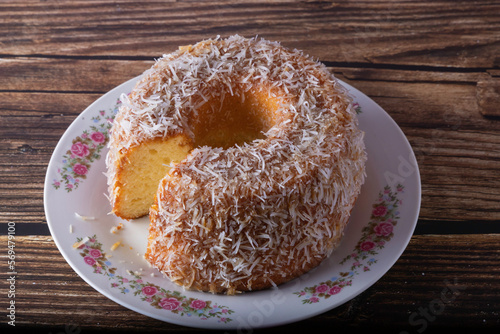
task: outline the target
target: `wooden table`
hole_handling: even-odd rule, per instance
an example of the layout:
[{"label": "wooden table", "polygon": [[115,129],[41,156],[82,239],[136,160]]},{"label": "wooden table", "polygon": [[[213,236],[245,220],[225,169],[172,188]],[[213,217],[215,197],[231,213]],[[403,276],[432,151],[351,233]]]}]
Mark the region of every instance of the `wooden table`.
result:
[{"label": "wooden table", "polygon": [[[219,35],[225,37],[235,33],[281,41],[284,46],[301,49],[325,63],[336,76],[362,91],[383,107],[404,131],[416,154],[422,179],[422,203],[416,231],[403,255],[386,275],[362,294],[341,306],[316,317],[267,331],[335,329],[384,330],[388,333],[427,333],[445,328],[464,328],[481,332],[500,328],[500,5],[497,1],[454,2],[436,1],[337,1],[289,1],[179,1],[175,2],[97,1],[24,1],[0,2],[0,222],[2,227],[0,261],[1,274],[1,330],[14,328],[8,324],[9,291],[8,270],[8,226],[15,224],[16,279],[15,283],[16,327],[68,333],[87,332],[95,330],[141,332],[189,332],[188,328],[154,320],[125,308],[98,293],[75,273],[60,254],[49,233],[43,207],[44,178],[51,155],[60,137],[78,114],[104,93],[149,68],[155,59],[184,45]],[[453,298],[443,299],[442,291],[449,286],[455,287]]]}]

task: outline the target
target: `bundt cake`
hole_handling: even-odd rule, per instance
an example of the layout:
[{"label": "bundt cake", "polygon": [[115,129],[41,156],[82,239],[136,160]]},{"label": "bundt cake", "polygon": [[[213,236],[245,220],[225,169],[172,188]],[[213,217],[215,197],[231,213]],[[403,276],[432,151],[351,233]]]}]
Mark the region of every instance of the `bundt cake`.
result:
[{"label": "bundt cake", "polygon": [[347,93],[325,66],[299,51],[287,49],[278,43],[256,38],[248,39],[236,36],[206,40],[164,56],[145,72],[130,94],[122,96],[123,105],[114,121],[107,160],[109,192],[113,212],[120,217],[130,220],[150,213],[150,224],[146,260],[174,282],[186,288],[227,294],[267,288],[286,282],[317,266],[338,246],[365,177],[365,151],[362,132],[357,127],[357,117]]}]

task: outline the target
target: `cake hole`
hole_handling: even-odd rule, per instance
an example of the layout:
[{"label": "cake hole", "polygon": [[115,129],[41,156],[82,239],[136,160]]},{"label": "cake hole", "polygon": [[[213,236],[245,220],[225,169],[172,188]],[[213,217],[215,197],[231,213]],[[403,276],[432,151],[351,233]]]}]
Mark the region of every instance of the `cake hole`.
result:
[{"label": "cake hole", "polygon": [[198,109],[198,116],[193,125],[193,132],[195,136],[194,147],[206,146],[228,148],[235,145],[240,145],[251,142],[256,139],[265,139],[265,134],[276,122],[277,117],[276,112],[280,106],[279,99],[269,97],[268,91],[248,92],[237,92],[233,95],[227,93],[223,94],[218,98],[212,98],[204,104]]}]

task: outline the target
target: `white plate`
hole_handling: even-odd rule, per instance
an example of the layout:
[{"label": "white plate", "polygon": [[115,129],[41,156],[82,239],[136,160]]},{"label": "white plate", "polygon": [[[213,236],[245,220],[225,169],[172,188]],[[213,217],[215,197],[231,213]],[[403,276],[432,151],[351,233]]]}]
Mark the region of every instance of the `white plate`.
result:
[{"label": "white plate", "polygon": [[[232,296],[186,291],[164,278],[142,258],[146,248],[148,217],[133,221],[125,221],[109,214],[110,207],[106,196],[105,160],[108,129],[117,111],[120,94],[129,92],[138,78],[134,78],[107,93],[83,111],[70,126],[60,140],[49,163],[45,184],[44,201],[47,220],[52,235],[61,253],[74,270],[89,284],[108,298],[130,309],[150,317],[180,325],[203,328],[248,330],[290,323],[317,315],[347,302],[370,287],[388,271],[405,249],[414,231],[420,207],[420,178],[416,159],[409,143],[397,125],[383,109],[361,92],[345,83],[358,107],[360,127],[364,130],[368,155],[367,178],[340,246],[333,255],[312,271],[278,288]],[[113,234],[109,230],[121,223],[125,227]],[[77,249],[73,245],[83,239],[88,241]],[[118,240],[122,243],[113,252],[111,248]],[[75,214],[95,219],[85,220]]]}]

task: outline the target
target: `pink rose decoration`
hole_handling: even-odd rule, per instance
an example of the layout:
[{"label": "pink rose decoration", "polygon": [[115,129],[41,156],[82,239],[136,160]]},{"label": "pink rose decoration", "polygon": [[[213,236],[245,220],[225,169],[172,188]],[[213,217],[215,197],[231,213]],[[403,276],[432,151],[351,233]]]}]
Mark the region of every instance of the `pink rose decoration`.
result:
[{"label": "pink rose decoration", "polygon": [[315,290],[316,293],[324,293],[329,289],[328,285],[324,284],[317,286]]},{"label": "pink rose decoration", "polygon": [[95,265],[96,262],[95,259],[89,256],[85,256],[84,258],[84,262],[89,265],[91,266]]},{"label": "pink rose decoration", "polygon": [[94,258],[98,258],[102,256],[102,253],[97,249],[90,249],[89,254],[90,255]]},{"label": "pink rose decoration", "polygon": [[158,290],[157,289],[156,287],[152,286],[146,286],[142,288],[143,295],[144,294],[148,296],[152,296],[156,294]]},{"label": "pink rose decoration", "polygon": [[312,303],[316,303],[319,302],[319,298],[317,297],[311,297],[310,300]]},{"label": "pink rose decoration", "polygon": [[375,217],[381,217],[386,215],[387,211],[387,207],[384,205],[380,205],[376,207],[372,210],[374,211],[372,212]]},{"label": "pink rose decoration", "polygon": [[99,132],[93,132],[90,136],[90,137],[94,142],[99,143],[103,143],[105,141],[105,137],[103,133]]},{"label": "pink rose decoration", "polygon": [[367,241],[363,242],[360,246],[360,249],[364,251],[368,251],[374,248],[375,247],[375,243],[371,241]]},{"label": "pink rose decoration", "polygon": [[338,286],[335,286],[331,288],[328,292],[329,295],[333,295],[338,294],[341,290],[342,289]]},{"label": "pink rose decoration", "polygon": [[90,153],[89,149],[87,145],[80,142],[77,142],[71,146],[71,152],[76,155],[80,157],[84,157],[88,155]]},{"label": "pink rose decoration", "polygon": [[373,215],[378,217],[385,216],[387,212],[387,207],[383,205],[378,205],[380,206],[375,207],[372,213]]},{"label": "pink rose decoration", "polygon": [[193,300],[190,305],[190,307],[191,307],[198,310],[202,309],[206,307],[206,302],[198,299],[197,300]]},{"label": "pink rose decoration", "polygon": [[164,309],[172,311],[177,309],[180,305],[180,303],[176,298],[170,297],[172,298],[165,298],[161,299],[158,305]]},{"label": "pink rose decoration", "polygon": [[374,230],[377,236],[388,236],[392,233],[393,229],[393,225],[389,223],[385,222],[383,223],[381,223],[376,226],[375,226]]},{"label": "pink rose decoration", "polygon": [[87,167],[84,165],[77,163],[73,166],[73,170],[75,174],[82,175],[86,175],[88,171]]}]

